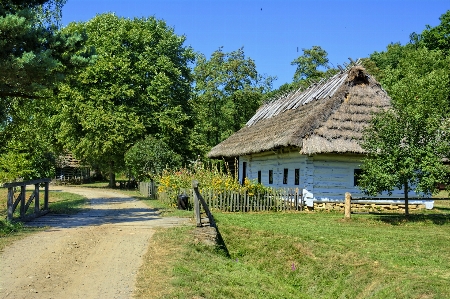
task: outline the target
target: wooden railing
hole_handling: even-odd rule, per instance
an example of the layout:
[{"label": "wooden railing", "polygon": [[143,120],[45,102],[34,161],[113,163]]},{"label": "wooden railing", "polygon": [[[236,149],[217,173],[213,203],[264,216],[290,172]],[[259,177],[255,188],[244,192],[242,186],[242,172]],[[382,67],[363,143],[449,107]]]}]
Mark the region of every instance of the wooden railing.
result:
[{"label": "wooden railing", "polygon": [[215,221],[211,212],[209,208],[204,199],[200,193],[198,187],[198,181],[194,180],[192,183],[192,185],[194,193],[194,210],[196,221],[197,227],[202,227],[205,223],[202,219],[200,209],[200,204],[205,212],[208,219],[208,222],[209,226],[217,228]]},{"label": "wooden railing", "polygon": [[[9,183],[4,184],[3,187],[8,188],[7,203],[7,220],[10,221],[13,219],[13,215],[20,202],[20,218],[22,219],[26,218],[26,213],[33,200],[35,203],[34,208],[34,212],[27,217],[37,217],[47,213],[48,211],[48,194],[50,178],[45,178],[43,179],[33,180],[21,182]],[[41,184],[44,184],[45,189],[44,198],[44,204],[42,211],[40,208],[40,204],[39,189]],[[34,190],[26,202],[26,185],[34,185]],[[14,192],[16,187],[20,187],[20,192],[18,196],[14,199]]]}]

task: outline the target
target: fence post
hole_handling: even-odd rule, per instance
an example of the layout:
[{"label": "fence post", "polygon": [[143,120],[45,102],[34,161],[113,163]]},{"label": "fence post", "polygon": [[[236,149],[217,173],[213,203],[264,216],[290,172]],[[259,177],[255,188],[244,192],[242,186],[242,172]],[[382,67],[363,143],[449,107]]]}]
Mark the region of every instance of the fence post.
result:
[{"label": "fence post", "polygon": [[35,197],[35,203],[34,212],[37,214],[41,213],[40,212],[40,207],[39,188],[39,184],[35,184],[35,191],[34,189]]},{"label": "fence post", "polygon": [[8,221],[12,221],[13,217],[14,207],[14,187],[8,187],[8,191],[7,206],[7,219]]},{"label": "fence post", "polygon": [[44,210],[46,211],[50,208],[48,207],[49,203],[49,183],[48,181],[43,184],[45,184],[44,191]]},{"label": "fence post", "polygon": [[20,188],[21,188],[20,201],[20,216],[22,219],[25,215],[26,210],[25,209],[25,203],[26,189],[26,185],[21,185]]},{"label": "fence post", "polygon": [[346,219],[350,219],[351,215],[351,194],[348,192],[345,193],[345,197],[344,214],[345,212],[344,217]]},{"label": "fence post", "polygon": [[198,181],[194,180],[193,182],[192,180],[192,186],[194,190],[194,209],[196,221],[197,227],[201,227],[202,226],[201,222],[200,209],[199,200],[197,195],[195,191],[196,188],[198,188]]}]

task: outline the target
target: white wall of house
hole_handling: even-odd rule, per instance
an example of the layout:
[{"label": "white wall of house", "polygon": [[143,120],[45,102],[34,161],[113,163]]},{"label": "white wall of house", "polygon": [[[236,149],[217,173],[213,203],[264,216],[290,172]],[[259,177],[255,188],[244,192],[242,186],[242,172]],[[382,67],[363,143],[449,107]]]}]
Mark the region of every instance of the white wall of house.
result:
[{"label": "white wall of house", "polygon": [[[327,201],[344,200],[345,192],[350,192],[354,198],[365,196],[358,187],[354,185],[354,173],[355,169],[361,169],[361,155],[335,154],[329,154],[309,156],[302,155],[297,151],[291,151],[289,152],[272,152],[243,156],[239,157],[239,178],[241,182],[245,176],[252,180],[258,180],[258,171],[261,171],[261,182],[263,185],[277,188],[298,188],[302,190],[307,205],[311,206],[314,200],[323,200]],[[403,198],[403,190],[394,190],[390,196],[386,193],[379,196],[384,198],[388,197],[399,198]],[[298,169],[300,175],[297,185],[295,181],[295,170]],[[271,170],[273,174],[273,182],[269,183],[269,174]],[[409,197],[413,198],[419,196],[414,192],[410,192]],[[287,169],[287,180],[284,181],[285,175],[285,169]],[[428,204],[427,208],[432,208],[432,204]],[[245,167],[246,174],[243,173]]]}]

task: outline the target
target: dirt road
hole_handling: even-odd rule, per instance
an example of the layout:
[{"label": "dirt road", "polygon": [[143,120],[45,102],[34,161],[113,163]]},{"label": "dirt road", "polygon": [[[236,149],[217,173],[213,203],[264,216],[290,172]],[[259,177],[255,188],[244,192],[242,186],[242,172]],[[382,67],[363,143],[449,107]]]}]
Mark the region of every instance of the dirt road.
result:
[{"label": "dirt road", "polygon": [[154,211],[146,207],[144,203],[118,193],[98,189],[54,187],[55,190],[66,191],[83,195],[89,199],[89,210],[75,215],[48,215],[35,220],[29,225],[49,226],[49,229],[16,242],[0,253],[0,298],[81,298],[85,299],[96,298],[131,298],[134,289],[136,274],[142,262],[142,258],[156,227],[166,227],[188,224],[188,219],[176,218],[162,218]]}]

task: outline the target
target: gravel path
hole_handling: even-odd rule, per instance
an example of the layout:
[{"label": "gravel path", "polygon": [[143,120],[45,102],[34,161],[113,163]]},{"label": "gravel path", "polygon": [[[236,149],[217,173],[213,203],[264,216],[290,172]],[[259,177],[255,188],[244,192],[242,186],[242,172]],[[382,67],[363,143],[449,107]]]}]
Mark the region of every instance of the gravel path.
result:
[{"label": "gravel path", "polygon": [[188,219],[173,217],[159,217],[156,211],[150,209],[143,203],[119,193],[97,189],[60,187],[56,185],[53,189],[79,194],[89,198],[89,209],[75,215],[47,215],[30,222],[29,225],[50,227],[48,229],[16,242],[0,253],[0,298],[84,298],[131,298],[134,288],[136,275],[156,227],[170,227],[189,223]]}]

